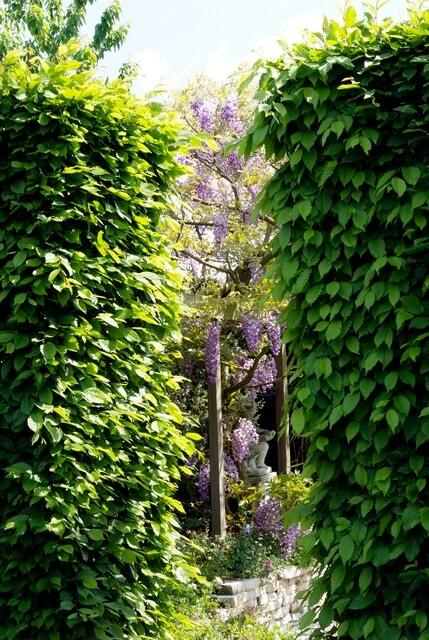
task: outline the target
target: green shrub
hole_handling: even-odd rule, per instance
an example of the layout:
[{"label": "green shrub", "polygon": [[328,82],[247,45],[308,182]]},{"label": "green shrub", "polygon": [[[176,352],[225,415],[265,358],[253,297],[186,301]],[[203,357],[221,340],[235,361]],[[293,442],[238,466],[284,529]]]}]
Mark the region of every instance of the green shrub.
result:
[{"label": "green shrub", "polygon": [[429,149],[427,142],[429,62],[428,51],[429,13],[411,15],[409,24],[357,22],[355,10],[348,6],[344,26],[326,21],[323,39],[296,46],[289,56],[267,65],[260,82],[260,111],[246,141],[247,152],[263,143],[269,156],[289,157],[266,187],[261,205],[273,215],[280,228],[273,246],[275,258],[270,272],[274,280],[273,296],[278,300],[290,299],[285,317],[291,362],[296,368],[291,422],[296,434],[311,438],[308,471],[317,475],[308,511],[314,530],[306,542],[320,568],[320,578],[314,582],[310,600],[321,628],[314,637],[379,640],[423,640],[429,637],[428,610],[429,532],[429,413],[428,402],[429,380],[429,241],[428,237]]},{"label": "green shrub", "polygon": [[177,458],[193,452],[189,440],[179,433],[180,414],[169,398],[176,385],[170,374],[171,337],[177,334],[179,282],[171,264],[160,224],[172,180],[178,171],[174,159],[177,130],[157,105],[138,103],[120,83],[105,84],[95,80],[75,62],[40,63],[11,52],[0,64],[1,207],[0,212],[0,375],[0,491],[0,640],[122,639],[160,636],[165,617],[169,614],[168,588],[187,567],[175,546],[174,488],[179,474]]}]

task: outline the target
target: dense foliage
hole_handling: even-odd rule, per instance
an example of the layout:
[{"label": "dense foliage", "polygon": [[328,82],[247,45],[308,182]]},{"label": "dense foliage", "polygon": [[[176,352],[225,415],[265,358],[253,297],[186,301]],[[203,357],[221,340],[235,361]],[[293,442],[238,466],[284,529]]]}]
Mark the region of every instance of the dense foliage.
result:
[{"label": "dense foliage", "polygon": [[[89,6],[93,4],[93,0],[72,0],[68,2],[61,0],[0,0],[0,52],[3,56],[9,50],[20,47],[40,56],[46,56],[52,60],[70,40],[79,39],[81,28],[84,24]],[[127,27],[119,23],[121,12],[119,0],[113,0],[102,13],[94,31],[91,41],[76,54],[94,62],[104,57],[105,53],[122,45],[127,33]]]},{"label": "dense foliage", "polygon": [[74,61],[28,63],[16,53],[7,54],[0,66],[1,185],[0,238],[0,349],[1,367],[0,390],[0,567],[0,636],[1,640],[122,639],[159,636],[168,610],[168,586],[188,568],[176,548],[175,508],[179,506],[172,497],[179,472],[178,459],[193,452],[190,441],[179,433],[180,413],[170,398],[177,385],[170,373],[172,351],[178,331],[178,291],[181,283],[171,263],[162,224],[171,182],[180,170],[175,162],[177,129],[157,104],[139,104],[120,83],[106,84],[95,80]]},{"label": "dense foliage", "polygon": [[245,145],[248,153],[263,144],[269,157],[288,158],[265,188],[262,204],[281,227],[272,247],[276,255],[271,271],[276,301],[291,298],[284,317],[296,372],[292,424],[296,432],[312,439],[308,470],[319,478],[312,492],[309,514],[314,530],[307,542],[321,571],[309,597],[321,628],[313,637],[379,640],[423,640],[429,637],[427,594],[429,582],[429,468],[426,461],[429,454],[429,313],[428,190],[429,186],[427,133],[429,92],[429,13],[411,13],[407,23],[357,21],[355,10],[347,7],[344,26],[326,20],[325,29],[308,44],[298,45],[282,59],[267,65],[261,78],[259,112]]}]

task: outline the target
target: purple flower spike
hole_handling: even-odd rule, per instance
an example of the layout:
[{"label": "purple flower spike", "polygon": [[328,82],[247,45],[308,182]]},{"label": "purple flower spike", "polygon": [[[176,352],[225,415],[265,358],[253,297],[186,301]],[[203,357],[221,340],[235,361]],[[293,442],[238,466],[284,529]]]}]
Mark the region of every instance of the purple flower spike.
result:
[{"label": "purple flower spike", "polygon": [[220,323],[216,320],[210,324],[207,332],[206,349],[206,370],[209,383],[216,383],[218,369],[220,365]]}]

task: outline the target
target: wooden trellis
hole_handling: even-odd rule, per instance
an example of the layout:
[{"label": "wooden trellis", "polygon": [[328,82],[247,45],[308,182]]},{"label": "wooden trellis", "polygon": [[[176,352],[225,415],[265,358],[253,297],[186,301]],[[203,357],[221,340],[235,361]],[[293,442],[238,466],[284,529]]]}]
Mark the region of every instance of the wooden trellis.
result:
[{"label": "wooden trellis", "polygon": [[[217,371],[215,382],[208,384],[209,434],[210,464],[211,479],[210,483],[211,499],[211,530],[212,536],[224,538],[226,531],[225,490],[224,455],[222,416],[222,391],[220,362]],[[289,473],[291,469],[289,418],[284,413],[285,404],[288,393],[287,368],[286,350],[283,346],[280,354],[275,358],[277,369],[276,394],[277,451],[278,467],[279,473]]]}]

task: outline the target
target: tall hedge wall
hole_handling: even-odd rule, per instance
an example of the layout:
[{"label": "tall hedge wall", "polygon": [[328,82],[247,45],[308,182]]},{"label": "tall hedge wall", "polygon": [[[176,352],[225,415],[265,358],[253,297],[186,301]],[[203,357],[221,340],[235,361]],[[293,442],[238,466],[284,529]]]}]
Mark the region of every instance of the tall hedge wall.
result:
[{"label": "tall hedge wall", "polygon": [[177,168],[174,159],[178,131],[156,105],[140,105],[120,83],[104,84],[79,69],[78,62],[40,63],[11,52],[0,65],[0,611],[0,640],[47,640],[160,638],[164,618],[168,613],[168,588],[184,563],[175,548],[175,500],[171,497],[179,474],[177,458],[192,450],[189,441],[178,432],[179,412],[169,399],[175,383],[171,375],[169,350],[178,327],[178,280],[159,226]]},{"label": "tall hedge wall", "polygon": [[409,23],[394,25],[356,22],[356,11],[348,7],[345,26],[326,22],[324,40],[296,46],[290,56],[267,65],[260,82],[259,113],[245,143],[247,153],[261,145],[277,160],[287,156],[265,190],[261,205],[273,215],[280,229],[273,245],[275,258],[271,268],[275,300],[290,299],[285,318],[294,377],[291,420],[295,432],[310,439],[308,471],[318,478],[307,511],[313,530],[306,543],[320,571],[309,599],[320,628],[313,637],[379,640],[425,640],[429,639],[428,606],[429,578],[429,206],[429,14],[411,15]]}]

